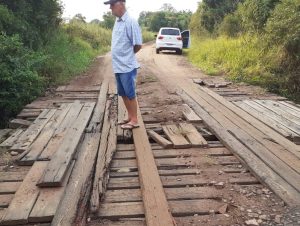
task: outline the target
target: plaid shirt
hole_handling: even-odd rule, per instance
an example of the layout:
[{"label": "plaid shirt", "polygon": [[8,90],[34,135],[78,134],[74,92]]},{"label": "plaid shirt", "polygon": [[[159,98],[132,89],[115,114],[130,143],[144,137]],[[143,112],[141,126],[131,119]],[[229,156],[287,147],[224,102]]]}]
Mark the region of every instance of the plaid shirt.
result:
[{"label": "plaid shirt", "polygon": [[134,51],[134,45],[142,45],[142,39],[141,30],[137,21],[133,19],[129,16],[127,12],[126,12],[121,18],[117,18],[115,22],[112,34],[112,44],[111,48],[112,52],[112,61],[114,73],[126,73],[132,71],[132,70],[140,67],[137,61]]}]

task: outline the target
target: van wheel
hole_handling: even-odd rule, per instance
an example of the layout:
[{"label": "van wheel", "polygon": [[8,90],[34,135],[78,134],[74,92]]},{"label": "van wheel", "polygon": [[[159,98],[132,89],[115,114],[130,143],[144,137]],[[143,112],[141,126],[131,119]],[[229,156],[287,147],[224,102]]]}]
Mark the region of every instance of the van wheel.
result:
[{"label": "van wheel", "polygon": [[159,54],[160,51],[157,49],[156,50],[156,54]]}]

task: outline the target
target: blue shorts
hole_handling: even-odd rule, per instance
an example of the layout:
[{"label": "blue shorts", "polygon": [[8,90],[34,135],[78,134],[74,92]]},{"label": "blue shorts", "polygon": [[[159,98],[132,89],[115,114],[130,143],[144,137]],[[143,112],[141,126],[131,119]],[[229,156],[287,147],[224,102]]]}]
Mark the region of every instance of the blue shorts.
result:
[{"label": "blue shorts", "polygon": [[136,81],[137,69],[135,69],[130,72],[126,73],[116,73],[115,76],[117,85],[118,95],[121,96],[125,96],[129,98],[131,100],[135,98],[136,97],[136,93],[135,89],[136,85]]}]

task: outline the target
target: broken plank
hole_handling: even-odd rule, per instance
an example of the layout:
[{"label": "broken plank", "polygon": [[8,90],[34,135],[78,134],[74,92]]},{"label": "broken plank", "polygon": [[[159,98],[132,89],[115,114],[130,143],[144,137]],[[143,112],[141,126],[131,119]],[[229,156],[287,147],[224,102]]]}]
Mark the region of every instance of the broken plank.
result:
[{"label": "broken plank", "polygon": [[191,143],[192,147],[207,147],[208,145],[207,141],[202,137],[202,136],[192,124],[182,123],[180,123],[179,126],[189,141]]},{"label": "broken plank", "polygon": [[56,109],[53,109],[49,110],[44,110],[39,116],[25,132],[20,136],[15,145],[14,144],[10,150],[19,152],[23,152],[27,150],[28,148],[40,133],[49,120],[50,120],[55,113],[56,111]]},{"label": "broken plank", "polygon": [[149,130],[147,131],[149,136],[159,144],[166,149],[173,147],[173,144],[169,141],[152,130]]},{"label": "broken plank", "polygon": [[95,174],[93,183],[92,194],[90,202],[90,210],[95,213],[99,208],[101,198],[105,191],[106,187],[108,172],[111,161],[113,154],[116,150],[116,146],[117,140],[116,134],[117,130],[116,126],[117,122],[116,107],[116,101],[115,97],[113,100],[109,99],[106,104],[105,115],[104,114],[103,126],[101,134],[101,137],[96,164]]},{"label": "broken plank", "polygon": [[64,139],[60,145],[57,151],[51,159],[43,175],[37,185],[41,187],[50,186],[61,186],[64,178],[66,174],[72,160],[74,156],[78,145],[89,120],[95,104],[93,103],[85,103],[78,117],[75,122],[68,130]]},{"label": "broken plank", "polygon": [[18,160],[18,164],[21,165],[32,165],[37,159],[40,154],[44,149],[47,145],[49,141],[52,137],[55,131],[65,118],[65,117],[70,109],[71,105],[71,104],[66,105],[64,103],[55,113],[53,117],[49,120],[39,135],[29,148],[29,152],[22,158]]},{"label": "broken plank", "polygon": [[191,144],[186,140],[182,134],[182,133],[176,125],[167,125],[162,127],[165,133],[171,142],[173,143],[175,149],[176,148],[190,148],[191,146]]},{"label": "broken plank", "polygon": [[39,193],[39,189],[36,185],[37,180],[38,181],[46,167],[47,163],[45,162],[35,162],[31,169],[20,186],[16,193],[5,214],[5,215],[0,223],[7,225],[24,224],[28,223],[28,217],[32,209],[37,198]]},{"label": "broken plank", "polygon": [[203,122],[203,120],[186,104],[181,105],[183,106],[183,115],[186,120],[193,123],[198,123]]}]

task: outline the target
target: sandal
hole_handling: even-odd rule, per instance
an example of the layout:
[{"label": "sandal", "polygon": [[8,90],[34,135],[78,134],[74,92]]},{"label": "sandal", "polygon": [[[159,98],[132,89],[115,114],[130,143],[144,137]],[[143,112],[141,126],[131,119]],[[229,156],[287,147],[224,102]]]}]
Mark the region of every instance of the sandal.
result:
[{"label": "sandal", "polygon": [[139,125],[137,124],[126,123],[128,124],[124,124],[120,127],[125,130],[131,130],[137,128],[139,128]]},{"label": "sandal", "polygon": [[131,121],[127,119],[125,119],[122,121],[117,123],[117,125],[123,125],[128,123],[129,122]]}]

